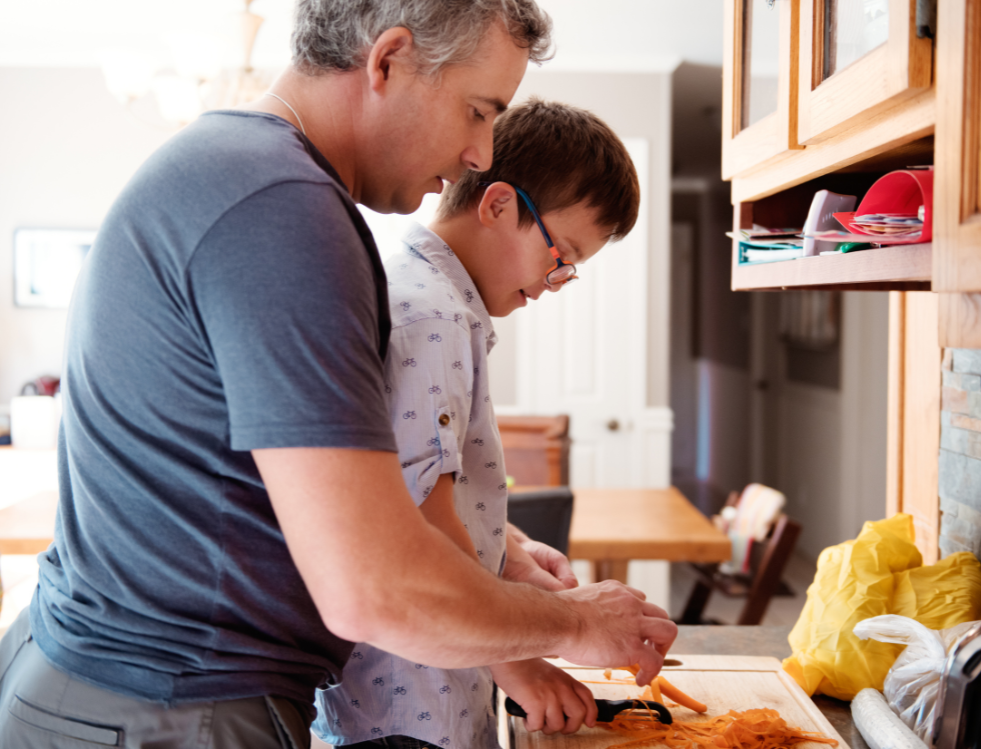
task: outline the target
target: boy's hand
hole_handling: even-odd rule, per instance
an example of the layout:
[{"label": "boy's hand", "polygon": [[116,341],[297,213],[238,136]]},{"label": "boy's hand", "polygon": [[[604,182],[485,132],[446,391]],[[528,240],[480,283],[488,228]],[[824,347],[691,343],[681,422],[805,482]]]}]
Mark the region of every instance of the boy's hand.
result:
[{"label": "boy's hand", "polygon": [[542,543],[532,540],[514,525],[508,523],[507,542],[507,561],[502,575],[506,580],[517,582],[525,582],[543,589],[555,592],[577,587],[578,583],[567,558],[559,551]]},{"label": "boy's hand", "polygon": [[541,659],[532,659],[518,662],[499,664],[491,667],[494,680],[503,691],[520,705],[526,712],[525,724],[528,731],[542,731],[547,735],[559,732],[566,734],[575,733],[583,723],[591,727],[595,725],[597,712],[595,700],[587,687],[573,678],[564,671]]}]

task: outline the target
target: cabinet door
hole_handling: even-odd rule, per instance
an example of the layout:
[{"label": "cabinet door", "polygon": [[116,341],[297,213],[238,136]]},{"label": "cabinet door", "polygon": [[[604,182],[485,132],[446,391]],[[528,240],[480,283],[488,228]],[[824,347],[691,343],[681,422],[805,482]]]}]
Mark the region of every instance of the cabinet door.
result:
[{"label": "cabinet door", "polygon": [[918,37],[916,31],[916,0],[801,0],[800,41],[799,48],[800,62],[798,112],[798,140],[805,144],[816,144],[855,126],[865,124],[902,100],[930,88],[932,78],[932,39]]},{"label": "cabinet door", "polygon": [[723,179],[728,179],[798,147],[796,137],[796,95],[797,89],[799,0],[730,0],[725,5],[723,112]]},{"label": "cabinet door", "polygon": [[939,37],[938,57],[935,194],[934,199],[934,251],[933,290],[943,292],[981,292],[981,0],[944,0],[938,9]]}]

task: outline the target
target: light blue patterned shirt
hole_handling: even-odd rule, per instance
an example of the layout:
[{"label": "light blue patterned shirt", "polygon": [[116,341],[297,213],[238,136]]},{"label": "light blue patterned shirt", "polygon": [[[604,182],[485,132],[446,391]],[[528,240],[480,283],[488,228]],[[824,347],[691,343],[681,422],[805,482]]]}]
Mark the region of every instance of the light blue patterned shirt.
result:
[{"label": "light blue patterned shirt", "polygon": [[[487,356],[496,341],[490,317],[463,264],[436,234],[416,224],[403,236],[403,251],[386,261],[392,330],[385,374],[390,410],[404,479],[416,504],[422,504],[442,474],[455,473],[454,498],[456,512],[470,533],[482,565],[497,576],[503,568],[506,545],[506,480],[501,443],[488,390]],[[497,749],[492,677],[488,668],[444,670],[413,663],[365,644],[358,644],[344,669],[342,685],[318,693],[315,731],[325,742],[340,745],[405,734],[448,749]]]}]

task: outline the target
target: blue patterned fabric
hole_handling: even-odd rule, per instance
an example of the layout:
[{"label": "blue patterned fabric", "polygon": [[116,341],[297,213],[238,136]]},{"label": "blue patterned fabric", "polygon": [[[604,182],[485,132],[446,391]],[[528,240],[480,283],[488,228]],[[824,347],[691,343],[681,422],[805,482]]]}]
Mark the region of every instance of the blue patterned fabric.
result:
[{"label": "blue patterned fabric", "polygon": [[[469,275],[451,249],[434,233],[417,224],[404,236],[404,251],[386,261],[392,330],[384,380],[404,478],[415,503],[422,504],[442,474],[455,473],[454,498],[456,511],[472,538],[482,565],[494,574],[500,574],[505,557],[507,491],[502,449],[488,389],[487,355],[496,341],[491,319]],[[497,748],[492,678],[487,668],[445,670],[407,661],[364,644],[358,644],[344,669],[341,686],[318,693],[317,735],[330,744],[343,745],[394,735],[410,736],[448,749]]]}]

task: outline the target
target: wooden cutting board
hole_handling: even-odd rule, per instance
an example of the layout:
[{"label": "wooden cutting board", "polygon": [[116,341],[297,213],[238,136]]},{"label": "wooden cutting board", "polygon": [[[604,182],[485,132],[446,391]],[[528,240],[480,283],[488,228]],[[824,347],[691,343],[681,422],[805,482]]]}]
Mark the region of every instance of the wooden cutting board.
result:
[{"label": "wooden cutting board", "polygon": [[[774,708],[789,724],[811,731],[817,731],[837,740],[839,749],[850,749],[813,702],[782,668],[779,660],[768,657],[671,654],[662,673],[678,688],[709,706],[708,713],[700,715],[680,706],[668,705],[675,719],[687,721],[704,719],[727,713],[730,709],[743,710],[758,708]],[[627,739],[601,728],[583,728],[575,734],[546,736],[540,732],[531,733],[525,730],[523,720],[505,716],[501,694],[499,708],[500,742],[505,749],[606,749]],[[627,684],[615,682],[634,678],[628,671],[613,670],[612,681],[605,680],[603,669],[586,669],[558,659],[551,661],[587,685],[596,698],[613,699],[639,698],[642,689],[631,682]],[[827,745],[808,742],[797,745],[801,749],[828,749]]]}]

